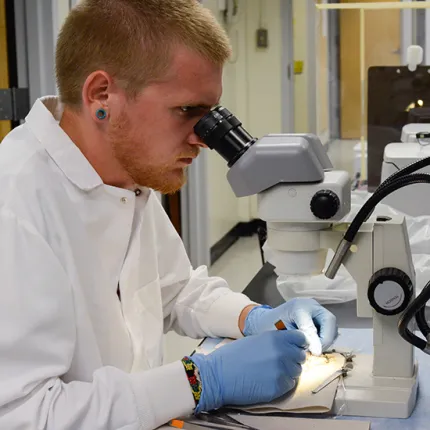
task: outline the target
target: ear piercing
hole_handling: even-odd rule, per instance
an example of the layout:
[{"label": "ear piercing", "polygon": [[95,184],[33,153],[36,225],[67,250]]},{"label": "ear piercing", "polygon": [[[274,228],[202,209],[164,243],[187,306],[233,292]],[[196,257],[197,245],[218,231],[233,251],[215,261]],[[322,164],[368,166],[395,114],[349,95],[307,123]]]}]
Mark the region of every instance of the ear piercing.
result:
[{"label": "ear piercing", "polygon": [[103,120],[107,117],[107,113],[105,109],[101,108],[96,111],[96,116],[99,120]]}]

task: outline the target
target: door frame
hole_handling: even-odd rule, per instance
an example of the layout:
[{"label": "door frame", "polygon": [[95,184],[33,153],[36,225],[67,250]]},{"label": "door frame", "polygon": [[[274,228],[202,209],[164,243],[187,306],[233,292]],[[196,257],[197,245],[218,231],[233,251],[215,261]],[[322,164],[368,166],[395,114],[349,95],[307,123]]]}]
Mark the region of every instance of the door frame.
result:
[{"label": "door frame", "polygon": [[18,87],[23,88],[29,88],[30,107],[41,96],[57,94],[55,71],[55,50],[58,33],[64,19],[72,7],[77,4],[79,0],[45,0],[41,1],[27,0],[13,0],[15,11],[16,54],[18,77]]},{"label": "door frame", "polygon": [[[424,57],[424,64],[429,65],[430,63],[430,9],[425,9],[425,29],[426,29],[425,34],[425,38]],[[426,0],[426,1],[430,1],[430,0]]]},{"label": "door frame", "polygon": [[[407,48],[414,43],[413,30],[413,9],[406,9],[401,11],[401,36],[400,53],[402,64],[404,66],[407,62]],[[410,2],[413,0],[400,0],[403,2]]]},{"label": "door frame", "polygon": [[208,189],[208,151],[202,151],[188,169],[188,178],[187,183],[180,189],[181,213],[181,226],[182,240],[190,260],[193,267],[197,267],[203,265],[210,266],[209,212]]},{"label": "door frame", "polygon": [[56,0],[37,2],[30,0],[25,0],[26,34],[28,69],[28,80],[31,106],[37,98],[46,95],[54,95],[57,93],[54,69],[54,60],[55,42],[56,34],[54,34],[54,14],[55,8],[53,4]]},{"label": "door frame", "polygon": [[28,54],[27,41],[25,0],[14,0],[15,28],[16,61],[17,69],[17,80],[19,88],[29,88],[28,65]]},{"label": "door frame", "polygon": [[315,0],[307,0],[307,39],[306,60],[308,72],[308,80],[307,84],[308,88],[307,97],[308,111],[308,128],[307,132],[317,135],[318,134],[317,123],[318,125],[317,112],[318,107],[317,104],[318,97],[317,92],[318,65],[317,58],[317,40],[316,25],[317,11],[315,5]]},{"label": "door frame", "polygon": [[[281,0],[282,40],[281,64],[282,70],[281,83],[282,105],[282,133],[294,133],[295,129],[294,125],[295,121],[294,112],[295,97],[294,54],[294,9],[293,0]],[[317,47],[316,22],[317,12],[314,0],[302,0],[306,1],[307,15],[306,36],[307,42],[305,63],[308,71],[307,76],[307,84],[309,89],[306,100],[308,116],[307,120],[308,128],[307,132],[316,134],[318,122],[317,119],[317,76],[318,78],[316,52]]]},{"label": "door frame", "polygon": [[[0,14],[1,20],[0,24],[1,40],[0,42],[1,46],[1,72],[0,87],[2,90],[10,88],[12,86],[14,77],[11,72],[13,68],[12,66],[14,62],[11,56],[11,47],[13,52],[13,46],[14,41],[12,40],[10,21],[9,23],[11,12],[10,5],[4,0],[0,0]],[[9,120],[0,120],[0,143],[8,134],[11,130],[13,121]]]},{"label": "door frame", "polygon": [[282,103],[281,107],[282,111],[282,133],[294,133],[294,39],[293,4],[293,0],[281,0],[281,21],[282,41],[281,64],[282,69],[281,80],[281,85]]},{"label": "door frame", "polygon": [[[340,13],[337,9],[331,11],[327,11],[328,32],[327,36],[328,40],[328,46],[327,50],[328,54],[329,80],[328,86],[329,90],[329,142],[338,139],[341,133],[340,120],[340,48]],[[329,0],[329,4],[333,2],[333,0]]]}]

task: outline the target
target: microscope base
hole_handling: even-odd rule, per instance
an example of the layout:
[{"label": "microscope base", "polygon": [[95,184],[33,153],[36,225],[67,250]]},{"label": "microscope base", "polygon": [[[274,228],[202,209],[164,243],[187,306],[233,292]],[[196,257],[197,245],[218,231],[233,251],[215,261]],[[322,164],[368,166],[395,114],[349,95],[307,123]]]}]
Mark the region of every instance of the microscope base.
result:
[{"label": "microscope base", "polygon": [[408,418],[414,409],[416,401],[418,383],[417,378],[417,374],[418,368],[416,363],[414,375],[410,378],[372,377],[372,355],[358,355],[354,360],[354,368],[344,380],[345,390],[340,383],[333,408],[333,412],[338,415],[372,417],[395,418]]}]

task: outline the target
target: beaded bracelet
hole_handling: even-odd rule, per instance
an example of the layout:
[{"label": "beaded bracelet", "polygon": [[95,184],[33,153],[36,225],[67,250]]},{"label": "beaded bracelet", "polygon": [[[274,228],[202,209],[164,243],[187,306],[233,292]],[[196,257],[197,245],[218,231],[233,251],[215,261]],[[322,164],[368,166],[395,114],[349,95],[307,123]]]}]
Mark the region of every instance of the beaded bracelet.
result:
[{"label": "beaded bracelet", "polygon": [[202,391],[202,386],[198,369],[192,360],[188,357],[185,357],[181,360],[184,367],[192,392],[195,402],[196,406],[197,406],[201,397]]}]

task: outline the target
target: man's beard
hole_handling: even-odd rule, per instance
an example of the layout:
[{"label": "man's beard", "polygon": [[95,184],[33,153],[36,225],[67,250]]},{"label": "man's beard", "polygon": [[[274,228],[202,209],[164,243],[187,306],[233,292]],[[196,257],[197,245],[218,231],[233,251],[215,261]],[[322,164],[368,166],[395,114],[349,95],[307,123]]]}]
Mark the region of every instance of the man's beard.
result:
[{"label": "man's beard", "polygon": [[115,156],[135,183],[137,185],[150,188],[163,194],[172,194],[178,191],[186,182],[186,175],[185,168],[180,167],[174,168],[171,166],[153,166],[149,165],[141,166],[128,150],[124,145],[120,144],[114,148]]},{"label": "man's beard", "polygon": [[199,148],[195,147],[190,148],[189,153],[182,155],[175,159],[171,163],[163,165],[151,165],[149,162],[143,165],[139,162],[142,158],[141,154],[136,150],[139,146],[134,143],[133,138],[129,133],[128,119],[124,113],[118,118],[118,122],[111,124],[111,129],[109,133],[109,137],[114,155],[118,161],[136,184],[142,186],[150,188],[165,194],[172,194],[176,192],[186,183],[187,176],[185,167],[175,167],[174,164],[180,158],[189,158],[197,156],[199,152]]}]

